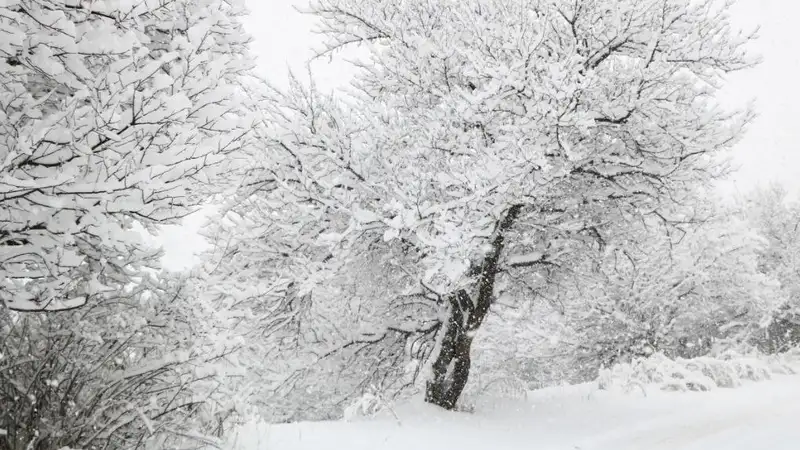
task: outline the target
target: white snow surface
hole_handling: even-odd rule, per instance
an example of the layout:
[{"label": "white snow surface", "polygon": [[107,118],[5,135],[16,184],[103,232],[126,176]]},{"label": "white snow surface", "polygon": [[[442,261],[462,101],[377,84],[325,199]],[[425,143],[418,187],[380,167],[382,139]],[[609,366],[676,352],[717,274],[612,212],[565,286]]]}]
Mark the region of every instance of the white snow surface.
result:
[{"label": "white snow surface", "polygon": [[800,375],[776,375],[770,380],[756,383],[750,382],[734,389],[717,389],[705,392],[668,392],[652,390],[627,393],[599,390],[596,383],[546,389],[529,393],[526,400],[504,400],[477,402],[474,413],[448,412],[418,402],[396,407],[392,412],[372,418],[353,421],[299,423],[275,425],[251,424],[241,429],[232,448],[238,450],[268,449],[273,450],[422,450],[431,449],[488,450],[521,449],[554,450],[794,450],[800,449]]}]

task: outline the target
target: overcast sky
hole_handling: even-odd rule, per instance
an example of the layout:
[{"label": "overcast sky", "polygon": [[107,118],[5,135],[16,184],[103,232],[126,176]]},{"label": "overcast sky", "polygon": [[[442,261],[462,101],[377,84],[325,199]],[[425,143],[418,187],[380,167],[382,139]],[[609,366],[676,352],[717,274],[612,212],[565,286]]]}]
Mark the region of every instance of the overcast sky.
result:
[{"label": "overcast sky", "polygon": [[735,74],[725,92],[729,98],[744,101],[754,98],[759,116],[733,153],[741,170],[734,178],[741,190],[746,190],[754,185],[780,181],[795,190],[800,189],[800,127],[797,123],[800,101],[800,84],[796,81],[800,70],[800,37],[797,21],[800,4],[790,0],[740,0],[733,12],[736,21],[746,27],[760,26],[759,39],[753,47],[765,59],[761,65],[753,69]]},{"label": "overcast sky", "polygon": [[[725,99],[735,103],[745,104],[749,100],[755,100],[759,116],[742,141],[734,150],[734,163],[740,169],[733,178],[722,187],[723,191],[732,195],[745,192],[757,185],[777,181],[796,191],[800,191],[800,126],[797,122],[800,99],[800,84],[796,80],[800,72],[800,31],[796,21],[800,7],[796,0],[739,0],[733,11],[734,21],[745,30],[760,26],[760,38],[753,46],[754,51],[763,56],[764,62],[756,68],[733,75],[724,92]],[[275,83],[284,84],[289,67],[305,77],[305,63],[312,54],[311,48],[319,46],[319,38],[311,33],[313,18],[296,12],[295,7],[307,6],[307,0],[247,0],[252,14],[246,22],[247,31],[254,37],[253,52],[257,55],[262,74]],[[194,231],[202,222],[196,218],[181,228],[174,228],[163,232],[160,239],[168,253],[165,264],[176,267],[188,264],[194,251],[204,244]],[[350,74],[346,65],[317,61],[313,67],[315,78],[322,89],[331,89],[346,82]]]}]

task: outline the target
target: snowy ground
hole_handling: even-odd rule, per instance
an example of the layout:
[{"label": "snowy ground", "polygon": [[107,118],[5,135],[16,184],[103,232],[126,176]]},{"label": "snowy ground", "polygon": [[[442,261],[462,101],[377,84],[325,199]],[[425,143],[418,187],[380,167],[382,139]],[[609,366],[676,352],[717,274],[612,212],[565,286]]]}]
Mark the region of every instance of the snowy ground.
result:
[{"label": "snowy ground", "polygon": [[347,422],[327,422],[247,427],[241,431],[235,448],[239,450],[267,449],[272,450],[424,450],[428,449],[491,450],[519,449],[562,450],[800,450],[800,376],[775,376],[773,380],[748,384],[735,389],[719,389],[708,392],[648,392],[646,397],[642,392],[626,394],[598,391],[592,384],[532,392],[527,400],[505,400],[490,404],[478,404],[475,414],[442,412],[422,404],[406,405],[383,417]]}]

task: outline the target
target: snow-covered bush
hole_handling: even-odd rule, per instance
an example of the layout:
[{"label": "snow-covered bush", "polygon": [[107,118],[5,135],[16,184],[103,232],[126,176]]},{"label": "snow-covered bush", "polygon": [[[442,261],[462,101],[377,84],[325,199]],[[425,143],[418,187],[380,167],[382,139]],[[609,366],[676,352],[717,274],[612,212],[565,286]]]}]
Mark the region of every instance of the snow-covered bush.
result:
[{"label": "snow-covered bush", "polygon": [[780,357],[755,354],[743,355],[728,352],[715,356],[706,356],[688,359],[680,358],[671,359],[660,352],[645,358],[637,358],[628,363],[620,363],[601,371],[597,381],[600,389],[611,390],[619,389],[628,391],[640,388],[644,393],[648,387],[655,386],[661,390],[698,391],[705,391],[717,388],[732,388],[740,386],[744,381],[760,381],[769,379],[775,374],[793,374],[800,370],[796,354],[790,354]]},{"label": "snow-covered bush", "polygon": [[370,417],[382,412],[386,412],[396,416],[390,400],[384,397],[380,390],[373,386],[366,390],[367,391],[344,409],[343,415],[345,420],[354,420],[363,417]]},{"label": "snow-covered bush", "polygon": [[378,395],[368,392],[358,398],[347,407],[344,410],[344,420],[352,420],[359,417],[369,417],[381,411],[384,407],[384,403]]},{"label": "snow-covered bush", "polygon": [[130,285],[123,292],[79,309],[45,314],[18,313],[0,308],[0,409],[0,428],[6,431],[0,438],[0,450],[38,449],[47,450],[67,446],[84,449],[98,448],[119,449],[136,448],[178,448],[180,442],[200,443],[213,442],[226,431],[232,421],[245,415],[247,411],[239,401],[238,393],[225,391],[226,365],[223,360],[237,347],[225,342],[215,342],[210,314],[183,294],[186,288],[181,280],[144,279],[137,285]]}]

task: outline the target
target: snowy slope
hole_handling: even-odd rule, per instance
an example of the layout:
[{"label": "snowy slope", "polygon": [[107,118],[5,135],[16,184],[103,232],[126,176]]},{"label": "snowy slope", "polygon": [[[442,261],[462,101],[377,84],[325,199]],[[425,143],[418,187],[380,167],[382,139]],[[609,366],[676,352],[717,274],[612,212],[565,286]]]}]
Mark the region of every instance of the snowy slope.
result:
[{"label": "snowy slope", "polygon": [[443,412],[423,404],[406,405],[383,417],[350,422],[327,422],[245,427],[239,434],[235,449],[240,450],[268,449],[273,450],[424,450],[428,449],[491,450],[519,449],[556,450],[800,450],[800,376],[776,376],[773,380],[748,384],[736,389],[720,389],[708,392],[656,392],[623,394],[599,391],[592,385],[548,389],[532,393],[527,400],[506,400],[491,404],[478,404],[475,414]]}]

